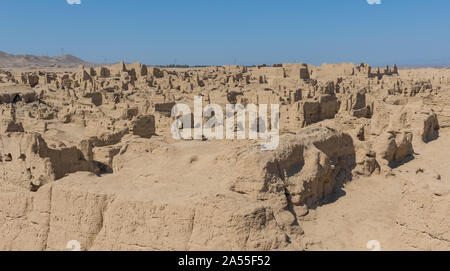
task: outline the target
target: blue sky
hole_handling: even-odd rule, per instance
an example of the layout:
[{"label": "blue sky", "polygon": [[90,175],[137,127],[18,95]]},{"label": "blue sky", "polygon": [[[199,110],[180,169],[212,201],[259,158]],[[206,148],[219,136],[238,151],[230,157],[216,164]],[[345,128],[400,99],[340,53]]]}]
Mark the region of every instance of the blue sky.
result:
[{"label": "blue sky", "polygon": [[14,54],[58,55],[62,53],[69,53],[93,62],[139,61],[149,64],[240,64],[244,65],[265,63],[304,62],[319,64],[326,62],[365,62],[375,65],[398,63],[404,65],[450,63],[450,0],[382,0],[382,4],[369,5],[367,0],[163,0],[82,0],[80,5],[69,5],[66,0],[1,0],[0,23],[2,30],[0,37],[0,50]]}]

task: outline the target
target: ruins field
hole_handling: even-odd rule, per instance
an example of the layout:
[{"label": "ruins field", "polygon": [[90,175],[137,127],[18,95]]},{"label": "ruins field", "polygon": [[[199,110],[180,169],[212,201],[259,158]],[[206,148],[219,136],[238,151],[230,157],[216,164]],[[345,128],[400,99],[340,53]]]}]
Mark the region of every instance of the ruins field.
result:
[{"label": "ruins field", "polygon": [[[448,162],[450,135],[450,68],[399,68],[395,65],[383,67],[349,63],[314,65],[295,63],[253,66],[213,66],[194,68],[167,68],[123,62],[107,66],[89,65],[38,67],[4,67],[0,72],[0,250],[66,250],[68,241],[77,240],[83,250],[265,250],[366,250],[369,240],[378,240],[384,250],[450,250],[450,169]],[[262,150],[258,139],[215,139],[206,137],[176,140],[171,133],[172,125],[179,117],[171,114],[175,104],[186,104],[193,109],[194,97],[201,97],[204,105],[279,105],[279,146],[273,150]],[[273,128],[268,120],[267,129]]]}]

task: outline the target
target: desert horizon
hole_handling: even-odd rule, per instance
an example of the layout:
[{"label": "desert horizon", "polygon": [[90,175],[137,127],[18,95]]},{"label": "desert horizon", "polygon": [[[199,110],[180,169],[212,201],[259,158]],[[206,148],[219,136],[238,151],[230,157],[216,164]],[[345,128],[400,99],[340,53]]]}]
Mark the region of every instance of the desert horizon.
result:
[{"label": "desert horizon", "polygon": [[[222,64],[173,64],[142,63],[142,61],[131,62],[122,60],[116,62],[108,63],[101,62],[99,63],[86,61],[71,54],[56,55],[52,56],[44,55],[22,54],[10,54],[0,50],[0,68],[19,69],[25,70],[28,69],[37,69],[42,68],[47,69],[56,68],[54,69],[63,68],[68,69],[69,72],[81,65],[88,67],[109,66],[122,63],[123,62],[126,64],[141,63],[147,66],[152,66],[170,69],[197,68],[201,68],[217,66],[230,66],[231,64],[222,63]],[[450,64],[429,62],[410,64],[399,64],[394,61],[390,61],[386,63],[395,63],[399,69],[413,69],[428,68],[443,69],[450,68]],[[244,65],[234,64],[231,65],[248,67],[267,66],[281,65],[281,63],[272,64],[258,63]],[[332,64],[356,64],[351,61],[344,61],[342,62],[324,62],[317,66]],[[284,63],[311,64],[311,63],[295,61],[297,62],[286,62]],[[381,65],[370,65],[376,68],[384,68],[386,64]],[[369,64],[364,62],[365,61],[359,63]]]}]

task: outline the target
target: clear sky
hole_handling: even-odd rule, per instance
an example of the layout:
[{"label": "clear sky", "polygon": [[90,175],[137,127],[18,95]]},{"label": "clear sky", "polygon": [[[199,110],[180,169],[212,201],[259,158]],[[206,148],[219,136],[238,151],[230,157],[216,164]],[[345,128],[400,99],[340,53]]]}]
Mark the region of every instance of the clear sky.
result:
[{"label": "clear sky", "polygon": [[245,65],[266,63],[303,62],[318,64],[325,62],[364,62],[376,65],[397,63],[405,65],[416,64],[450,64],[450,0],[382,0],[381,4],[368,4],[379,0],[159,0],[82,0],[80,4],[68,5],[68,1],[76,2],[80,0],[1,0],[0,15],[0,50],[8,53],[46,55],[72,54],[92,62],[140,61],[147,64],[238,64]]}]

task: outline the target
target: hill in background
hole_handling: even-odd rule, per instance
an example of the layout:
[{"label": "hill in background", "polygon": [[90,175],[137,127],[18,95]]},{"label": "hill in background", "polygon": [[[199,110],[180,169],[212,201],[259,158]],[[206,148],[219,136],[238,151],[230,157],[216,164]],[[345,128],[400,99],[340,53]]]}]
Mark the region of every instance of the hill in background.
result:
[{"label": "hill in background", "polygon": [[0,51],[0,67],[20,68],[37,67],[75,67],[80,65],[84,65],[88,66],[93,64],[71,55],[64,55],[51,57],[47,56],[24,55],[20,55],[8,54],[4,52]]}]

